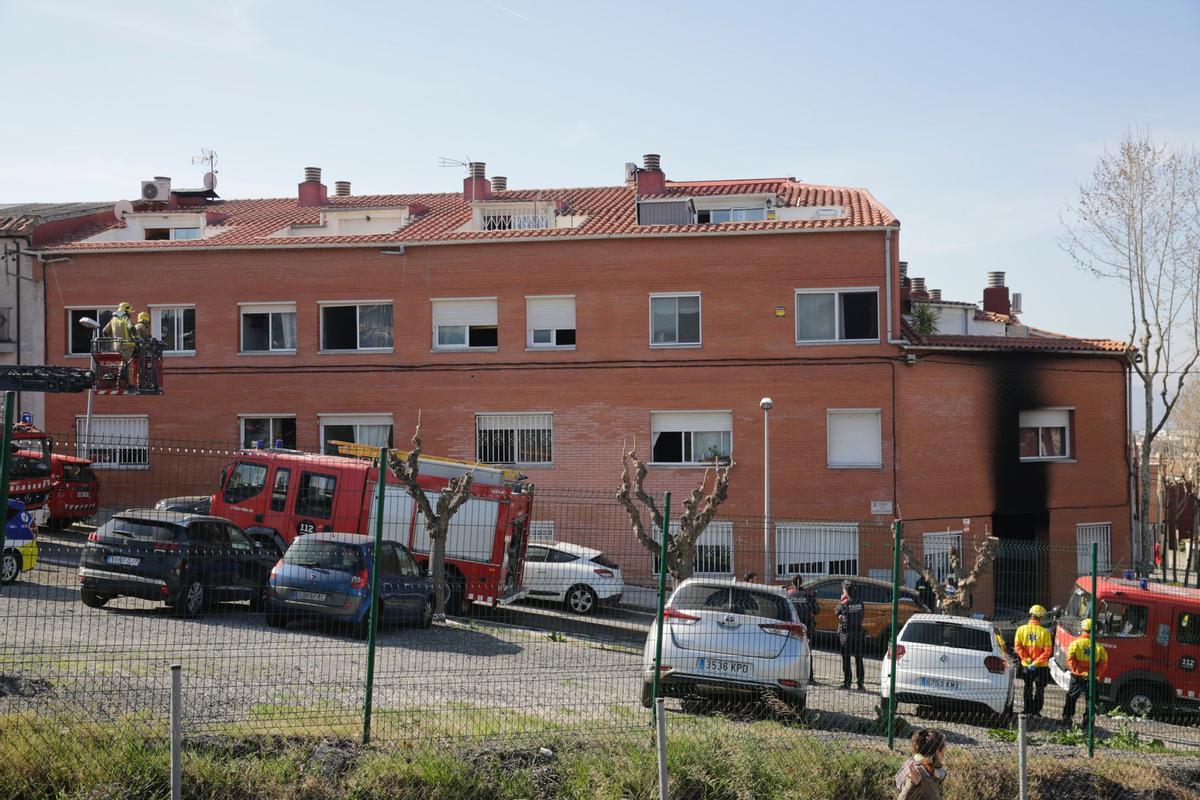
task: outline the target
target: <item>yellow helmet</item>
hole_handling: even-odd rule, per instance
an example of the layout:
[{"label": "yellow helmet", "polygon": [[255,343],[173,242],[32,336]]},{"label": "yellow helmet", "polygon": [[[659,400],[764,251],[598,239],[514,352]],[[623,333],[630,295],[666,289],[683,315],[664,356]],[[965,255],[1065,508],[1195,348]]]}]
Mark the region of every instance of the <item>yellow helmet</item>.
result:
[{"label": "yellow helmet", "polygon": [[145,322],[147,323],[151,321],[151,318],[148,312],[142,312],[138,314],[138,322]]},{"label": "yellow helmet", "polygon": [[1085,632],[1090,632],[1092,628],[1092,622],[1090,618],[1086,618],[1081,621],[1081,630]]},{"label": "yellow helmet", "polygon": [[1047,610],[1039,604],[1034,604],[1029,610],[1029,615],[1032,617],[1043,617],[1047,615]]},{"label": "yellow helmet", "polygon": [[119,312],[132,313],[134,309],[131,303],[127,302],[122,302],[118,305],[117,310]]}]

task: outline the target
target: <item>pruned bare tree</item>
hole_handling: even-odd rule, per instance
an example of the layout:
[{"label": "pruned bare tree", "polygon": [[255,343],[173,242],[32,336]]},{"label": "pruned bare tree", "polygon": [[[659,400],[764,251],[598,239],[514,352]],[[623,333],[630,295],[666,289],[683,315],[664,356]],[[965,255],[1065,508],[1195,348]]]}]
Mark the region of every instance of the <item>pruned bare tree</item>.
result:
[{"label": "pruned bare tree", "polygon": [[1106,150],[1099,159],[1090,182],[1080,186],[1078,201],[1062,215],[1066,231],[1062,245],[1078,266],[1097,277],[1117,280],[1128,296],[1131,324],[1126,342],[1130,350],[1130,364],[1141,385],[1143,427],[1138,445],[1138,509],[1140,553],[1134,554],[1143,569],[1152,547],[1149,519],[1151,492],[1150,466],[1154,441],[1174,410],[1185,381],[1200,356],[1200,155],[1194,148],[1178,149],[1156,142],[1148,132],[1127,132],[1114,151]]},{"label": "pruned bare tree", "polygon": [[[902,542],[902,552],[909,567],[920,574],[935,592],[940,613],[958,616],[965,616],[973,606],[973,596],[974,588],[980,578],[995,558],[999,542],[998,537],[990,536],[976,547],[976,561],[969,573],[958,581],[957,591],[953,594],[948,593],[945,585],[938,581],[936,577],[911,550],[907,542]],[[948,558],[951,573],[957,576],[961,569],[961,558],[957,547],[952,546],[949,551]]]},{"label": "pruned bare tree", "polygon": [[422,452],[421,425],[419,417],[412,440],[412,448],[406,455],[389,450],[389,468],[393,475],[402,483],[422,514],[430,541],[430,564],[434,585],[434,616],[440,619],[446,615],[447,588],[445,564],[445,547],[449,523],[459,508],[468,501],[473,480],[473,474],[469,472],[451,479],[438,495],[436,506],[431,503],[426,491],[418,485],[419,463]]},{"label": "pruned bare tree", "polygon": [[[679,518],[677,532],[667,537],[666,568],[678,582],[691,577],[694,571],[696,542],[712,520],[721,504],[727,499],[729,478],[734,463],[731,459],[726,465],[717,465],[715,470],[706,469],[700,485],[682,502],[683,512]],[[643,488],[648,467],[636,456],[636,444],[624,453],[622,481],[617,494],[617,500],[627,511],[635,537],[647,550],[658,556],[661,546],[647,530],[639,504],[648,512],[653,533],[661,533],[663,524],[663,514],[657,503]],[[707,489],[711,472],[716,476],[711,489]]]}]

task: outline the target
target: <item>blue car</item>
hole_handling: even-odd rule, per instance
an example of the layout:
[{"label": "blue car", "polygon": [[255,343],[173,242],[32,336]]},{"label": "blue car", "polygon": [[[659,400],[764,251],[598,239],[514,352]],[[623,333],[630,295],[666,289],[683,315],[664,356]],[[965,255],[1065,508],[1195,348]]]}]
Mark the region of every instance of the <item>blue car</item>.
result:
[{"label": "blue car", "polygon": [[6,534],[3,555],[0,561],[0,583],[9,584],[17,580],[21,573],[32,570],[37,563],[38,551],[35,530],[31,516],[22,502],[10,499],[8,503]]},{"label": "blue car", "polygon": [[[347,624],[356,637],[365,638],[368,634],[374,542],[362,534],[316,533],[296,537],[271,572],[267,597],[266,620],[270,627],[285,627],[292,619],[314,619]],[[431,625],[433,617],[433,583],[402,544],[385,540],[380,553],[379,622],[408,622],[425,629]]]}]

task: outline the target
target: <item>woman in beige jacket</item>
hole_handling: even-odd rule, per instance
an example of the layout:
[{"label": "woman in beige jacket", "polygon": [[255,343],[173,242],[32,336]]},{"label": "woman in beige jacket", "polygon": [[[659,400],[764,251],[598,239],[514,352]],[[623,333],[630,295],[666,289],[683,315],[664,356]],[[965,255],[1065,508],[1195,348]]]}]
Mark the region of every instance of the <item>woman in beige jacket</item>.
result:
[{"label": "woman in beige jacket", "polygon": [[947,743],[945,736],[941,732],[930,729],[921,729],[913,736],[911,747],[912,757],[896,776],[896,783],[899,790],[898,800],[941,800],[942,794],[941,787],[946,775],[944,760]]}]

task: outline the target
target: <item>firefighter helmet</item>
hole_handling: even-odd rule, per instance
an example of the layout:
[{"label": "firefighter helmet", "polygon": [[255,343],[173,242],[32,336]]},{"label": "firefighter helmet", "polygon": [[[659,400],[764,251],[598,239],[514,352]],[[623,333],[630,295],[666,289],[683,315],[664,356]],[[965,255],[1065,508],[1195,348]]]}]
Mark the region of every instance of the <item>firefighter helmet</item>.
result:
[{"label": "firefighter helmet", "polygon": [[132,313],[134,309],[131,303],[127,302],[121,302],[118,306],[116,310],[118,313],[121,312],[128,314]]},{"label": "firefighter helmet", "polygon": [[1086,618],[1081,621],[1081,630],[1085,632],[1090,632],[1092,628],[1092,622],[1090,618]]},{"label": "firefighter helmet", "polygon": [[1028,613],[1032,617],[1043,617],[1047,615],[1047,610],[1039,604],[1035,604],[1030,608]]},{"label": "firefighter helmet", "polygon": [[150,314],[146,312],[140,312],[137,319],[139,323],[149,323],[151,320]]}]

